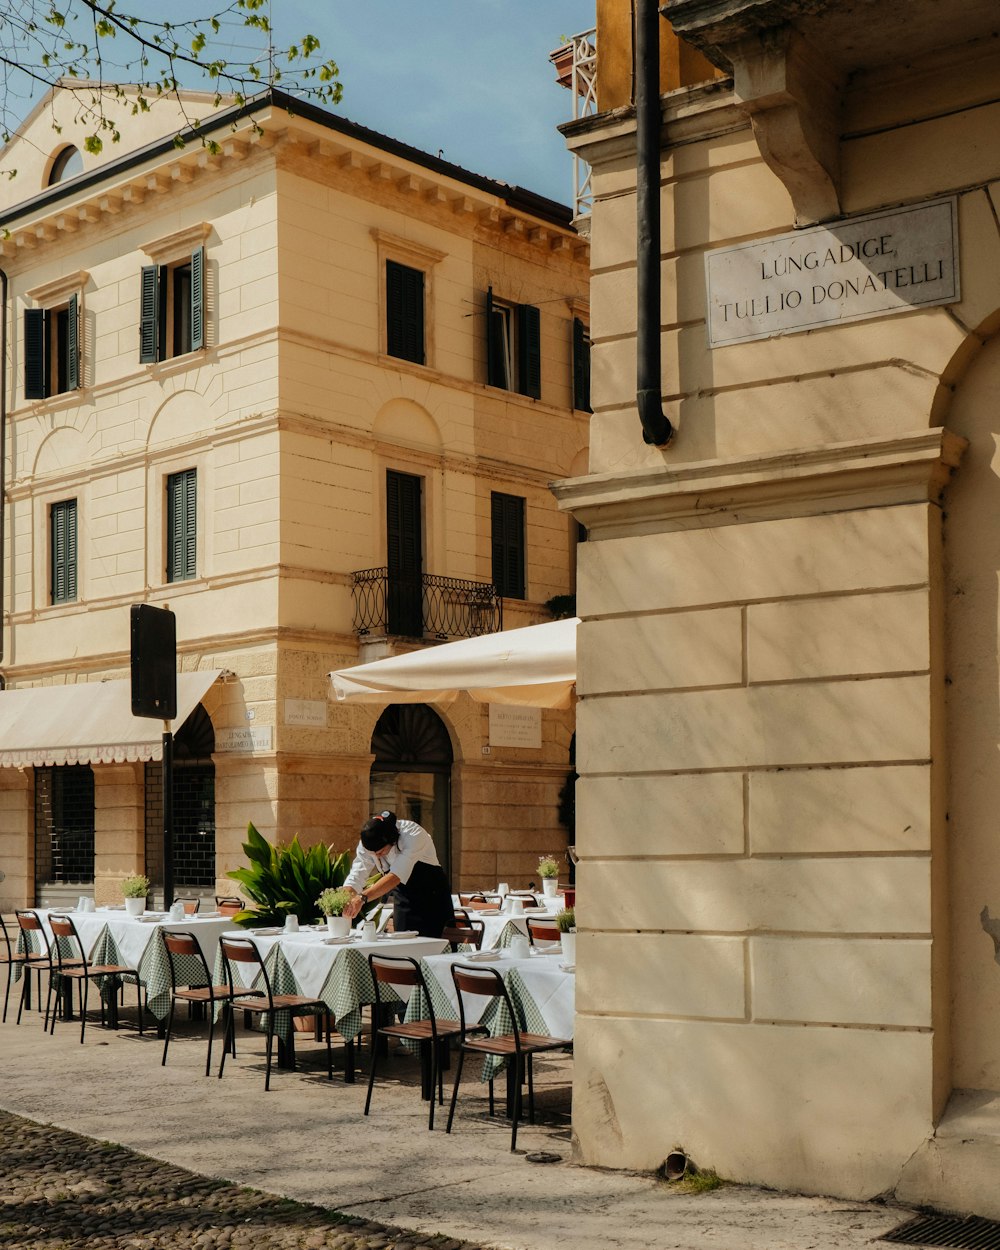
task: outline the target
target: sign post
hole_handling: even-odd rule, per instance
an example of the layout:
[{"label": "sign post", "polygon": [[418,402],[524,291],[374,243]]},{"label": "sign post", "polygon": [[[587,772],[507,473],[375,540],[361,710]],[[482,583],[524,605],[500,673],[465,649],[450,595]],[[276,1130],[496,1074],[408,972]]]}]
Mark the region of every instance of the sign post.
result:
[{"label": "sign post", "polygon": [[169,609],[140,604],[131,606],[131,702],[133,715],[157,719],[163,722],[162,747],[163,830],[163,883],[164,907],[168,910],[173,900],[173,741],[169,723],[177,715],[176,670],[176,624],[174,615]]}]

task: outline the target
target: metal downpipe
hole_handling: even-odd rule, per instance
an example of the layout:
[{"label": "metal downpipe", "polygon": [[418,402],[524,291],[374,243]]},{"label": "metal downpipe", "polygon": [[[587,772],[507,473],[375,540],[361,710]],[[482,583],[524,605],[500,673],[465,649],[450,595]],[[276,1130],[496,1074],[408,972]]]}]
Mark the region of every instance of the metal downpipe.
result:
[{"label": "metal downpipe", "polygon": [[663,411],[661,385],[660,340],[661,305],[660,300],[660,153],[661,117],[659,81],[659,0],[636,0],[636,72],[635,86],[637,141],[637,406],[646,444],[664,447],[673,439],[675,430]]},{"label": "metal downpipe", "polygon": [[[5,598],[6,535],[7,500],[6,491],[7,396],[8,305],[9,281],[6,271],[0,267],[0,666],[4,662],[5,652],[4,610]],[[0,692],[6,688],[5,675],[0,671]]]}]

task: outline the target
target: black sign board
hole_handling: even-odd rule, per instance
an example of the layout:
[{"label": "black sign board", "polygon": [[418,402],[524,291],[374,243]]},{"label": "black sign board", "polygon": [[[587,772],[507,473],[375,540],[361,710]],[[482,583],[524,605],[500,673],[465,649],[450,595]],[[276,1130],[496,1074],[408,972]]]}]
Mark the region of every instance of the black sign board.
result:
[{"label": "black sign board", "polygon": [[168,609],[139,604],[131,606],[131,702],[133,715],[161,720],[173,720],[177,715],[176,672],[176,627],[174,614]]}]

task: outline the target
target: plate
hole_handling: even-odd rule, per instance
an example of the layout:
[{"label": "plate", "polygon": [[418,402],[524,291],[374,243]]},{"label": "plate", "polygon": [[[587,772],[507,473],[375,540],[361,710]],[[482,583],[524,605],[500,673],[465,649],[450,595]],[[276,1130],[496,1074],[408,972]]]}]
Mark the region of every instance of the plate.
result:
[{"label": "plate", "polygon": [[256,936],[274,936],[283,933],[283,929],[276,927],[267,927],[265,928],[257,928],[245,930],[246,933]]},{"label": "plate", "polygon": [[399,931],[397,932],[393,932],[386,935],[390,940],[403,940],[416,938],[420,936],[418,931]]},{"label": "plate", "polygon": [[567,973],[571,973],[575,972],[575,964],[560,963],[559,968]]},{"label": "plate", "polygon": [[496,961],[502,958],[501,952],[496,950],[489,950],[485,951],[472,952],[462,955],[464,959],[474,962],[489,962]]},{"label": "plate", "polygon": [[330,937],[323,939],[323,944],[330,945],[343,945],[350,944],[352,940],[348,935],[344,937]]},{"label": "plate", "polygon": [[156,924],[161,923],[165,916],[157,914],[146,914],[134,918],[141,923],[151,924],[156,923]]}]

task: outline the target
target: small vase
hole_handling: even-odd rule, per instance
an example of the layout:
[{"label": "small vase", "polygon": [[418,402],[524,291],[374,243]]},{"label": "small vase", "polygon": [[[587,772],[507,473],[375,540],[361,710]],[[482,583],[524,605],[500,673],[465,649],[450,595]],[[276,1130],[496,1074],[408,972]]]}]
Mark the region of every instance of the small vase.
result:
[{"label": "small vase", "polygon": [[550,898],[555,897],[558,891],[558,877],[553,878],[543,878],[542,883],[543,893],[546,898]]},{"label": "small vase", "polygon": [[349,917],[343,916],[335,916],[327,915],[326,922],[329,936],[336,937],[345,937],[349,936],[351,928],[351,922]]},{"label": "small vase", "polygon": [[125,908],[128,915],[135,917],[143,915],[146,908],[146,898],[140,898],[126,897],[124,900]]},{"label": "small vase", "polygon": [[562,953],[562,962],[569,965],[575,965],[576,959],[575,953],[576,933],[560,933],[560,942]]}]

